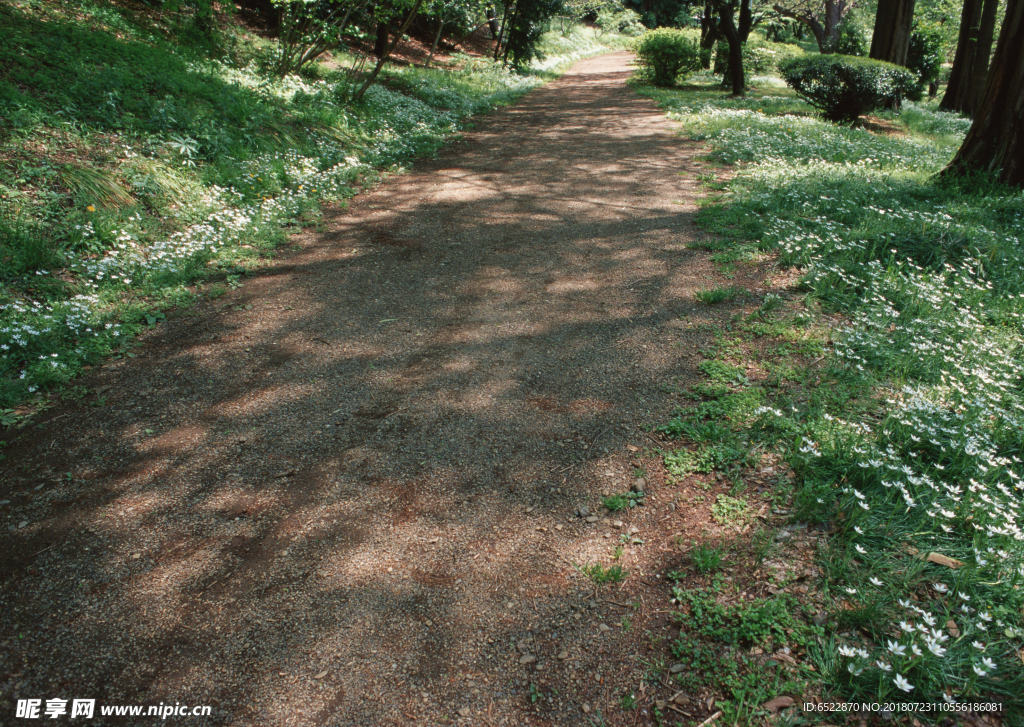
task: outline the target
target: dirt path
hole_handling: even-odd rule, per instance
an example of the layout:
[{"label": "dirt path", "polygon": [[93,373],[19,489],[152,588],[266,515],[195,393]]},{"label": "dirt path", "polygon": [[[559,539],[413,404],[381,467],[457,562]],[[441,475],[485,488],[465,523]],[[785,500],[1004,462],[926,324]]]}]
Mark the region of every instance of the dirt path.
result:
[{"label": "dirt path", "polygon": [[[677,494],[651,474],[646,507],[591,523],[573,514],[582,506],[602,517],[601,493],[628,491],[648,438],[639,428],[661,420],[671,405],[660,389],[667,381],[694,376],[706,307],[695,306],[691,294],[719,279],[705,255],[685,248],[695,238],[693,153],[655,105],[626,88],[628,55],[620,53],[580,62],[571,72],[479,123],[478,128],[408,175],[391,179],[300,239],[302,247],[194,315],[170,321],[149,337],[137,358],[113,362],[85,380],[107,403],[54,410],[49,424],[4,450],[0,539],[0,724],[11,720],[16,698],[92,698],[103,704],[211,704],[212,717],[177,720],[190,725],[596,724],[646,724],[643,713],[620,709],[621,696],[640,686],[646,645],[631,624],[657,618],[643,599],[669,549],[662,541],[701,511],[674,507]],[[630,526],[647,542],[622,551],[629,578],[599,599],[571,563],[604,562]]]}]

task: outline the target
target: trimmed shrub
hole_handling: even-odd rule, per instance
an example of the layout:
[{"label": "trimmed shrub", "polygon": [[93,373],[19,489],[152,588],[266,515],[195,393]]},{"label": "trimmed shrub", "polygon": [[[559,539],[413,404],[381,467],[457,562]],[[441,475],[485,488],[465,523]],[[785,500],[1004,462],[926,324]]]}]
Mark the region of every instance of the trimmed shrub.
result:
[{"label": "trimmed shrub", "polygon": [[780,69],[787,84],[809,103],[823,112],[826,119],[835,122],[853,122],[864,112],[883,105],[898,106],[904,96],[915,88],[917,78],[915,73],[901,66],[865,58],[839,55],[814,55],[786,61]]},{"label": "trimmed shrub", "polygon": [[681,74],[699,69],[701,65],[701,49],[699,45],[699,37],[696,32],[670,28],[660,28],[646,33],[635,42],[634,50],[644,75],[657,86],[669,87],[675,84],[677,77]]}]

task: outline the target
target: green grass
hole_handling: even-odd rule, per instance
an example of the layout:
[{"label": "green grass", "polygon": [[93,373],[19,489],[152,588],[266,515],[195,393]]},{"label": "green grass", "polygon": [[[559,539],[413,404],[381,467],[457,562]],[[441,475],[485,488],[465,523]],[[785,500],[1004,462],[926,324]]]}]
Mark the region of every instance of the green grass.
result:
[{"label": "green grass", "polygon": [[608,583],[615,583],[623,581],[627,577],[628,573],[618,564],[606,567],[599,563],[588,563],[581,566],[577,566],[578,570],[590,579],[595,586],[599,586]]},{"label": "green grass", "polygon": [[359,104],[347,103],[349,80],[343,71],[315,65],[301,75],[278,79],[267,74],[274,44],[228,22],[215,32],[201,32],[186,14],[153,12],[144,15],[97,0],[40,2],[18,0],[0,6],[5,42],[0,47],[0,405],[10,409],[31,400],[41,406],[46,391],[66,385],[88,364],[123,352],[157,311],[192,303],[212,278],[214,297],[240,281],[287,240],[287,232],[317,221],[324,201],[342,202],[385,172],[399,171],[415,159],[432,153],[463,127],[468,117],[510,102],[562,69],[569,60],[604,49],[617,39],[582,30],[545,42],[551,54],[546,65],[519,76],[485,60],[463,58],[455,69],[388,68]]},{"label": "green grass", "polygon": [[697,300],[708,305],[713,305],[734,300],[744,293],[743,289],[731,286],[729,287],[718,287],[710,289],[699,290],[694,295]]},{"label": "green grass", "polygon": [[[719,353],[699,396],[704,412],[683,410],[665,429],[692,439],[702,421],[756,447],[776,450],[796,472],[791,491],[785,493],[797,520],[828,524],[832,535],[818,562],[832,613],[827,630],[807,650],[817,666],[815,690],[839,699],[928,702],[998,700],[1019,722],[1024,706],[1024,664],[1018,656],[1024,639],[1024,547],[1020,532],[1024,446],[1024,267],[1024,194],[981,177],[949,181],[935,175],[953,155],[969,122],[934,110],[934,103],[907,104],[901,116],[888,118],[905,133],[887,136],[822,122],[785,91],[761,88],[742,100],[725,100],[701,82],[679,91],[640,89],[658,99],[690,136],[708,142],[711,159],[736,165],[729,182],[701,212],[699,220],[707,231],[774,254],[782,266],[798,269],[807,314],[785,317],[782,302],[772,302],[744,321],[732,335],[777,336],[779,343],[762,366],[777,377],[745,388],[730,368],[736,357]],[[750,389],[760,391],[761,401],[752,409],[730,403]],[[921,556],[935,552],[962,562],[955,570]],[[821,330],[821,313],[843,321],[830,331]],[[956,638],[944,628],[948,620],[956,623]]]}]

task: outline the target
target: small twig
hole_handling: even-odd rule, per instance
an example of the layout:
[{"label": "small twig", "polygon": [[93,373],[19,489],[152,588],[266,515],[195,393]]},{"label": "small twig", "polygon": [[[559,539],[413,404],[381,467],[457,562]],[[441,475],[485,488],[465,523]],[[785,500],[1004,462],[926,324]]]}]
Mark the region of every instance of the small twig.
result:
[{"label": "small twig", "polygon": [[714,722],[723,715],[723,711],[718,711],[710,717],[701,723],[696,727],[706,727]]},{"label": "small twig", "polygon": [[613,604],[627,609],[632,608],[632,605],[625,604],[609,599],[600,599],[604,602]]},{"label": "small twig", "polygon": [[33,557],[37,556],[43,552],[47,551],[60,544],[60,540],[35,553]]}]

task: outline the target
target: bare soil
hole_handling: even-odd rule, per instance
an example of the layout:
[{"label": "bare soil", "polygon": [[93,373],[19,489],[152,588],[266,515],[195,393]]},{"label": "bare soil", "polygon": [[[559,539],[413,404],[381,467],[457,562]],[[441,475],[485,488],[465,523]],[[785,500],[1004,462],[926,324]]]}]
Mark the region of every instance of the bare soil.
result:
[{"label": "bare soil", "polygon": [[[475,129],[406,176],[393,177],[295,240],[297,248],[249,277],[244,286],[150,332],[135,357],[113,361],[85,377],[89,398],[52,409],[28,436],[9,435],[0,477],[0,723],[9,723],[17,698],[92,698],[103,704],[211,704],[212,717],[178,719],[188,725],[566,725],[651,723],[648,706],[659,688],[642,681],[653,648],[641,634],[669,621],[664,570],[679,562],[677,542],[708,530],[711,497],[693,497],[693,484],[667,484],[648,427],[665,420],[673,404],[662,387],[692,381],[714,324],[736,310],[695,304],[693,292],[725,283],[704,252],[687,248],[702,235],[692,223],[699,194],[697,146],[682,140],[661,111],[626,87],[629,55],[618,53],[579,62],[569,73],[478,123]],[[629,577],[598,592],[573,564],[612,562],[613,549],[632,528],[619,560]],[[601,508],[602,493],[626,492],[643,473],[646,504],[618,515]],[[751,266],[729,282],[757,293],[767,271]],[[621,709],[627,694],[635,694],[639,709]],[[98,716],[91,724],[127,724]]]}]

